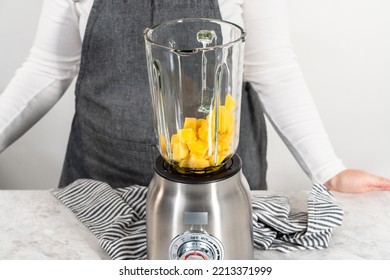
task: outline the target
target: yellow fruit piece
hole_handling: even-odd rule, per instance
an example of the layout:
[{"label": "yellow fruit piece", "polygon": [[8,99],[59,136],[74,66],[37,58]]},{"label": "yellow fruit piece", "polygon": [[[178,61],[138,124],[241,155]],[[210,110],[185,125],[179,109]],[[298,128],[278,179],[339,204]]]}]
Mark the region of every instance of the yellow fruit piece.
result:
[{"label": "yellow fruit piece", "polygon": [[178,134],[174,134],[173,136],[172,134],[171,141],[171,148],[174,143],[179,143],[180,142],[179,135]]},{"label": "yellow fruit piece", "polygon": [[236,103],[231,95],[232,94],[227,94],[225,98],[225,105],[227,110],[230,111],[234,111],[232,110],[236,107]]},{"label": "yellow fruit piece", "polygon": [[179,162],[188,156],[189,152],[189,150],[186,144],[179,142],[175,142],[177,143],[172,143],[172,159],[178,162]]},{"label": "yellow fruit piece", "polygon": [[231,147],[230,146],[230,138],[226,135],[221,135],[219,136],[218,145],[218,153],[225,152],[223,153],[227,153],[229,152]]},{"label": "yellow fruit piece", "polygon": [[[234,117],[233,112],[228,110],[225,105],[222,105],[218,107],[218,133],[224,133],[228,130],[230,125],[234,124]],[[215,121],[216,110],[213,110],[212,113],[207,116],[206,119],[207,124],[211,127],[214,132],[215,128]]]},{"label": "yellow fruit piece", "polygon": [[[200,128],[199,128],[197,132],[198,132],[198,138],[207,143],[208,142],[209,134],[209,129],[208,122],[206,121],[204,121]],[[211,132],[211,137],[214,137],[215,133],[214,129],[212,129]]]},{"label": "yellow fruit piece", "polygon": [[219,133],[223,133],[226,131],[229,124],[228,122],[230,118],[229,117],[228,115],[232,114],[228,112],[227,111],[225,107],[226,106],[220,106],[219,108],[218,117],[219,115],[218,122],[218,131]]},{"label": "yellow fruit piece", "polygon": [[179,167],[184,168],[189,168],[188,162],[188,158],[185,158],[178,162],[179,163]]},{"label": "yellow fruit piece", "polygon": [[235,122],[234,117],[235,116],[231,115],[227,118],[229,118],[227,128],[225,132],[225,133],[231,137],[234,133],[235,129]]},{"label": "yellow fruit piece", "polygon": [[202,157],[198,156],[194,154],[191,154],[187,162],[186,161],[187,167],[197,169],[202,169],[206,168],[210,166],[210,162],[206,159]]},{"label": "yellow fruit piece", "polygon": [[197,119],[197,131],[206,121],[206,119]]},{"label": "yellow fruit piece", "polygon": [[186,129],[192,129],[195,133],[197,130],[197,119],[195,118],[185,118],[184,124],[183,128]]},{"label": "yellow fruit piece", "polygon": [[167,149],[165,137],[163,134],[160,134],[160,146],[161,152],[164,158],[168,157],[167,156]]},{"label": "yellow fruit piece", "polygon": [[190,128],[183,128],[178,130],[178,134],[179,136],[180,142],[187,143],[193,142],[197,140],[197,138],[196,134],[194,130]]},{"label": "yellow fruit piece", "polygon": [[208,146],[207,142],[205,142],[201,140],[198,140],[195,142],[188,143],[188,149],[189,147],[190,154],[194,154],[201,157],[205,157],[208,150]]}]

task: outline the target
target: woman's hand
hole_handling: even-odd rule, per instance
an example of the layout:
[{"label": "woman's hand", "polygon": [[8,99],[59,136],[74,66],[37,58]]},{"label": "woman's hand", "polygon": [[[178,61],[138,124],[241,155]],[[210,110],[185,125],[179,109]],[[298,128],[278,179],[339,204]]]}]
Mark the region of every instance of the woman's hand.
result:
[{"label": "woman's hand", "polygon": [[372,191],[379,191],[390,190],[390,180],[386,178],[376,176],[361,170],[348,169],[341,172],[329,180],[324,184],[328,189],[332,191],[352,193],[360,193]]}]

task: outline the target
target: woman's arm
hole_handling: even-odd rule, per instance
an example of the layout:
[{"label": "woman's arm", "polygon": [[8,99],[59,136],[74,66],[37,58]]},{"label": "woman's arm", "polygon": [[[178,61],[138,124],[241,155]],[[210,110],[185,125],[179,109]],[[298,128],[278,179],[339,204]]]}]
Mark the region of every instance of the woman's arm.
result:
[{"label": "woman's arm", "polygon": [[77,73],[79,64],[81,48],[81,41],[78,26],[78,17],[74,9],[74,5],[73,1],[65,0],[45,0],[41,14],[37,32],[33,46],[24,64],[17,71],[5,90],[0,96],[0,151],[5,149],[22,135],[53,107],[66,90]]},{"label": "woman's arm", "polygon": [[246,0],[243,7],[245,28],[248,34],[246,45],[244,79],[252,83],[254,88],[259,94],[268,118],[307,175],[315,182],[324,183],[338,173],[345,169],[341,161],[335,154],[307,86],[292,48],[290,40],[287,10],[287,3],[283,0]]},{"label": "woman's arm", "polygon": [[251,82],[254,88],[259,94],[267,115],[269,119],[300,165],[313,181],[324,184],[331,190],[342,192],[356,193],[377,190],[390,190],[390,179],[376,176],[361,170],[346,169],[339,158],[335,154],[314,103],[305,82],[291,45],[288,25],[287,4],[285,0],[245,0],[243,7],[244,22],[248,37],[246,45],[245,64],[245,80]]}]

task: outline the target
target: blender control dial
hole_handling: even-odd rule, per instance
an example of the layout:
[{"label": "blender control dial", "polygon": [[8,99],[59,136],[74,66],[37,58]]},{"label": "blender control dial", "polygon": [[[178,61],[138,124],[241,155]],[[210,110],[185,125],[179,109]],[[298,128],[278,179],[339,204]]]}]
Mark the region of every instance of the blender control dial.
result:
[{"label": "blender control dial", "polygon": [[211,235],[205,232],[201,231],[189,231],[175,237],[171,242],[169,250],[169,255],[170,259],[175,260],[219,260],[223,259],[223,247],[221,243],[218,239]]}]

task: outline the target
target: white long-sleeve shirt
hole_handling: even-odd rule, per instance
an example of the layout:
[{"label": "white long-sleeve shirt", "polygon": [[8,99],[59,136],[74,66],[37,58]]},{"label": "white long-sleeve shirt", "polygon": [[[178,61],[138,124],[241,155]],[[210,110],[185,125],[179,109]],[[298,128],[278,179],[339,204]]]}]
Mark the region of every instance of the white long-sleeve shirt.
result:
[{"label": "white long-sleeve shirt", "polygon": [[[313,182],[323,183],[346,168],[335,154],[299,67],[291,45],[288,27],[287,5],[285,0],[218,0],[222,19],[233,22],[244,27],[247,33],[244,60],[244,80],[250,82],[255,90],[259,94],[267,116],[300,165]],[[93,0],[45,0],[41,15],[36,37],[28,58],[12,79],[6,89],[0,96],[0,152],[6,148],[24,133],[44,115],[61,97],[79,71],[82,41]]]}]

